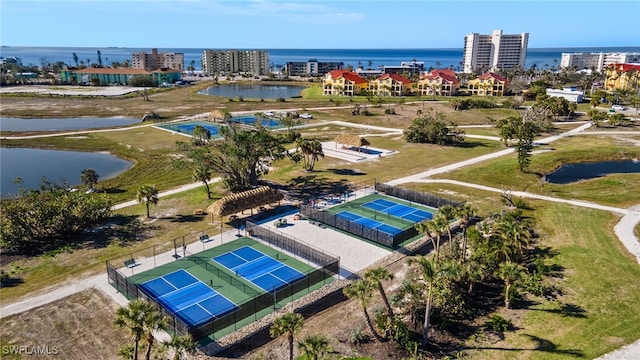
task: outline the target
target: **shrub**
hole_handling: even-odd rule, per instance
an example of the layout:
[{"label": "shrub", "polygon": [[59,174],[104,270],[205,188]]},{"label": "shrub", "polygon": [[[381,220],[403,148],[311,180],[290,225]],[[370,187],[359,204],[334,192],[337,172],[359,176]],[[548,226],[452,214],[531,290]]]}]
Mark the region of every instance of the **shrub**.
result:
[{"label": "shrub", "polygon": [[506,319],[499,315],[495,314],[490,316],[486,324],[486,327],[494,331],[499,332],[504,332],[512,328],[513,326],[512,322],[510,320]]},{"label": "shrub", "polygon": [[349,337],[349,342],[355,345],[361,345],[370,341],[370,337],[365,332],[362,326],[359,326],[359,327],[352,331],[352,332]]}]

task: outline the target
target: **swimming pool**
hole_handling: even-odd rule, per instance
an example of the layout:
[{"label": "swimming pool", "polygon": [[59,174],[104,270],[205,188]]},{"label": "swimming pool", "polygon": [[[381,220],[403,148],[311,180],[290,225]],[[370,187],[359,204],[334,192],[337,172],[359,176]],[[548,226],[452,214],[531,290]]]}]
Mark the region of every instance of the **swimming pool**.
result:
[{"label": "swimming pool", "polygon": [[158,125],[158,126],[164,129],[179,132],[185,134],[192,135],[193,131],[196,126],[201,126],[210,131],[211,138],[215,138],[220,137],[220,125],[214,124],[208,122],[200,121],[191,121],[193,122],[173,123]]}]

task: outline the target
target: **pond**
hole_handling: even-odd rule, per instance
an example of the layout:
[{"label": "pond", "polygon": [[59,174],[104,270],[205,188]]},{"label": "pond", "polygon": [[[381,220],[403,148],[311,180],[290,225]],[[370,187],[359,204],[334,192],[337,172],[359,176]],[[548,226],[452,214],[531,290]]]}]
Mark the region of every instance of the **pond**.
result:
[{"label": "pond", "polygon": [[83,130],[88,129],[113,127],[129,125],[141,122],[140,119],[115,117],[113,118],[94,118],[90,117],[84,118],[29,118],[31,119],[20,118],[0,117],[0,131],[15,132],[46,131],[73,130]]},{"label": "pond", "polygon": [[49,181],[60,183],[67,182],[69,186],[75,186],[80,184],[80,174],[84,169],[93,168],[99,176],[99,182],[116,176],[131,168],[134,164],[110,154],[36,149],[26,148],[0,148],[0,162],[1,198],[18,195],[19,186],[12,182],[19,176],[23,181],[22,187],[26,189],[39,189],[42,177],[46,177]]},{"label": "pond", "polygon": [[239,96],[245,98],[271,99],[284,98],[291,98],[296,96],[300,96],[301,91],[305,89],[305,86],[289,85],[277,85],[255,84],[228,84],[222,85],[212,86],[198,92],[198,94],[234,98]]},{"label": "pond", "polygon": [[640,161],[636,160],[622,160],[620,161],[608,161],[588,163],[582,163],[566,164],[561,167],[552,173],[546,175],[546,181],[550,183],[559,184],[567,184],[583,180],[591,179],[613,174],[617,174],[640,173]]}]

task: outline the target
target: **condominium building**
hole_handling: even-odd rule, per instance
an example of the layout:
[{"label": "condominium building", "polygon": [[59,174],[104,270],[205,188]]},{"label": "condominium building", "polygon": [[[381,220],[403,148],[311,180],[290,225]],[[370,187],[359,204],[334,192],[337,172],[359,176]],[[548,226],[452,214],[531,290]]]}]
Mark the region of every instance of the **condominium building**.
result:
[{"label": "condominium building", "polygon": [[503,34],[501,30],[494,30],[492,34],[486,35],[475,33],[471,33],[465,37],[463,59],[465,73],[470,73],[478,71],[496,71],[502,69],[510,69],[518,67],[524,68],[528,43],[528,33],[514,34]]},{"label": "condominium building", "polygon": [[334,70],[339,70],[343,69],[344,63],[342,62],[320,62],[315,59],[311,59],[305,62],[287,62],[285,65],[285,70],[288,76],[318,76]]},{"label": "condominium building", "polygon": [[328,95],[351,96],[359,95],[366,91],[368,84],[367,80],[357,75],[356,73],[344,70],[333,70],[333,71],[326,73],[323,80],[323,95]]},{"label": "condominium building", "polygon": [[179,53],[161,52],[159,53],[157,48],[153,48],[150,54],[143,51],[136,53],[132,53],[132,68],[137,69],[142,69],[148,71],[159,69],[173,69],[182,72],[184,69],[184,53]]},{"label": "condominium building", "polygon": [[468,91],[471,95],[486,96],[503,96],[505,92],[508,81],[507,79],[497,74],[490,72],[483,74],[474,80],[469,80],[468,85]]},{"label": "condominium building", "polygon": [[202,56],[202,61],[203,73],[208,76],[212,76],[217,73],[250,73],[254,75],[268,75],[269,71],[269,56],[268,52],[259,50],[204,50]]},{"label": "condominium building", "polygon": [[421,96],[428,95],[450,96],[457,94],[460,88],[460,83],[454,71],[449,69],[437,69],[421,74],[420,78],[417,83],[416,90],[417,94]]},{"label": "condominium building", "polygon": [[599,72],[602,72],[607,66],[618,63],[640,63],[640,53],[605,53],[601,52],[599,53],[562,53],[560,65],[561,68],[575,68],[579,70],[584,69],[594,69]]},{"label": "condominium building", "polygon": [[390,74],[384,74],[373,80],[368,82],[368,86],[370,94],[376,96],[401,96],[406,95],[412,91],[412,84],[411,80],[399,74],[392,73]]},{"label": "condominium building", "polygon": [[129,68],[98,68],[89,67],[81,69],[65,69],[60,72],[60,79],[62,83],[75,84],[85,84],[83,85],[93,84],[105,86],[106,85],[128,85],[134,77],[146,77],[159,85],[163,83],[172,84],[181,79],[181,72],[174,69],[161,69],[149,70]]},{"label": "condominium building", "polygon": [[632,90],[636,91],[640,85],[640,64],[636,63],[617,63],[605,67],[605,82],[604,86],[606,91],[627,90]]}]

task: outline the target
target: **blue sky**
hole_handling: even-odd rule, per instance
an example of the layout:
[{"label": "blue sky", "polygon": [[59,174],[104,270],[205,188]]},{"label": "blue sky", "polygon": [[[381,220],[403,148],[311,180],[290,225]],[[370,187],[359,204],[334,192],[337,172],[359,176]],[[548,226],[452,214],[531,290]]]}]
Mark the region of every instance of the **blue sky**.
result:
[{"label": "blue sky", "polygon": [[354,0],[280,0],[256,1],[230,0],[68,0],[0,0],[0,44],[12,46],[57,46],[191,48],[337,48],[462,48],[464,35],[474,32],[486,34],[497,28],[508,34],[529,32],[529,48],[555,47],[640,46],[640,0],[611,1],[571,0],[506,1]]}]

